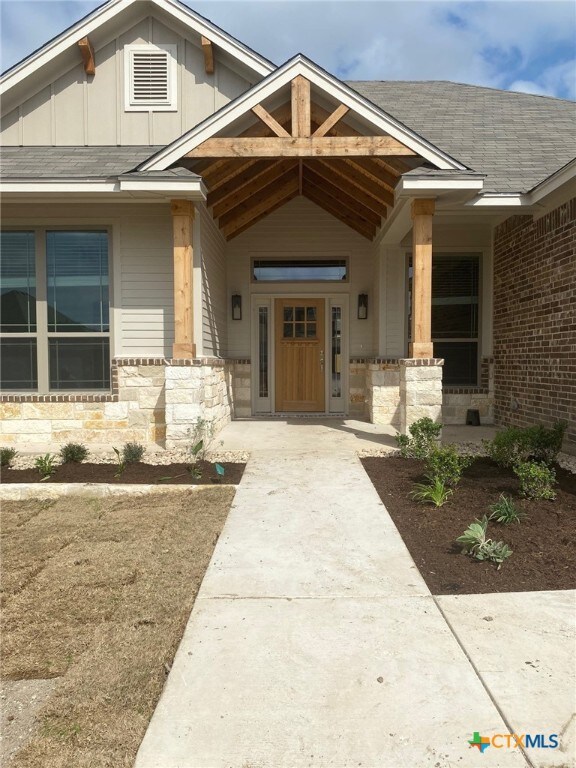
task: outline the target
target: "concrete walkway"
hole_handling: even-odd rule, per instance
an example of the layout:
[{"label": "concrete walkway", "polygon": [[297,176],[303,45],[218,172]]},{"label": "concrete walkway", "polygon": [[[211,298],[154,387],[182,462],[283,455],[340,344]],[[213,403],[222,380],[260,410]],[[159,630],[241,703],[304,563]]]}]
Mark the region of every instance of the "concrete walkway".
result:
[{"label": "concrete walkway", "polygon": [[[137,757],[136,768],[298,768],[302,767],[426,768],[572,765],[570,712],[573,704],[571,666],[557,669],[551,659],[569,662],[573,652],[570,628],[574,606],[572,593],[555,593],[545,618],[547,636],[538,633],[538,600],[528,600],[533,643],[529,652],[506,627],[510,610],[521,624],[524,595],[503,604],[501,595],[473,596],[477,604],[460,604],[465,598],[433,599],[355,454],[356,441],[337,429],[331,439],[319,424],[319,440],[312,440],[302,424],[298,441],[282,426],[271,427],[267,437],[250,445],[252,456],[209,567],[162,696]],[[489,748],[484,755],[467,744],[477,730],[482,736],[528,730],[556,734],[564,727],[562,750],[526,750]],[[540,667],[538,698],[530,696],[528,660]],[[234,449],[234,423],[224,432],[225,448]],[[510,649],[501,657],[498,642]],[[489,626],[493,647],[483,630]],[[513,678],[517,668],[525,677]]]}]

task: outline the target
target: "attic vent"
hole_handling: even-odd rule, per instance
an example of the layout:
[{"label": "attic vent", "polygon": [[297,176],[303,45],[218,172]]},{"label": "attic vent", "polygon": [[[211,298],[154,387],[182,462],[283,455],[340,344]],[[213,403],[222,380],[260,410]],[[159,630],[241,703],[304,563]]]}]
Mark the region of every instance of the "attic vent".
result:
[{"label": "attic vent", "polygon": [[177,47],[173,45],[154,46],[150,45],[127,46],[125,59],[126,71],[126,110],[133,111],[172,111],[177,109],[176,98],[176,63]]}]

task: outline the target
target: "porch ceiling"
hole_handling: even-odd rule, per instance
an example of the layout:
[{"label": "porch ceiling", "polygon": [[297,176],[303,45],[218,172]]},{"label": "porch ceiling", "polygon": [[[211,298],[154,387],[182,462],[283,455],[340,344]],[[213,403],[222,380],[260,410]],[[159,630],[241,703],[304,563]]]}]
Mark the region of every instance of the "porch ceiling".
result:
[{"label": "porch ceiling", "polygon": [[366,238],[372,240],[395,202],[394,190],[402,174],[422,164],[424,160],[391,136],[366,136],[342,119],[351,110],[340,103],[331,112],[310,99],[310,83],[300,75],[292,81],[291,99],[270,112],[261,103],[251,110],[255,121],[236,136],[221,136],[208,139],[176,163],[202,176],[208,190],[207,203],[227,240],[237,236],[298,195],[304,196]]}]

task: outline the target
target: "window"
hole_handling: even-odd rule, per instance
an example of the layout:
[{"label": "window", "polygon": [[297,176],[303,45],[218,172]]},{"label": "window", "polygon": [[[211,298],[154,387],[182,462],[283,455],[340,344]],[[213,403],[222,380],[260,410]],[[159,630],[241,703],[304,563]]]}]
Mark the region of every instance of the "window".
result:
[{"label": "window", "polygon": [[125,47],[125,110],[130,111],[175,111],[177,107],[177,45],[133,45]]},{"label": "window", "polygon": [[[443,384],[447,386],[474,386],[478,385],[479,323],[479,289],[480,255],[472,254],[433,254],[432,267],[432,337],[435,357],[444,358]],[[412,265],[410,257],[409,264],[409,309],[408,328],[411,333],[411,316]]]},{"label": "window", "polygon": [[305,281],[340,282],[347,280],[347,263],[345,259],[329,260],[325,259],[307,260],[302,259],[298,260],[275,260],[253,259],[253,280],[261,282],[301,282]]},{"label": "window", "polygon": [[45,230],[40,229],[35,231],[6,231],[1,233],[0,274],[1,299],[0,360],[1,388],[10,391],[31,391],[43,393],[82,390],[108,390],[110,385],[110,355],[108,231]]}]

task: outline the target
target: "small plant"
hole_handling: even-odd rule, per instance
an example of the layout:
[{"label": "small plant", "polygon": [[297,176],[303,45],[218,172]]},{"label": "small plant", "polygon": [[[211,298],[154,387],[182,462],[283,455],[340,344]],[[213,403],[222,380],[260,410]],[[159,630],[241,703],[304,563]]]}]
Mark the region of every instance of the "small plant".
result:
[{"label": "small plant", "polygon": [[187,468],[192,478],[196,479],[200,479],[202,476],[202,471],[200,467],[196,464],[192,464],[187,467]]},{"label": "small plant", "polygon": [[480,561],[489,561],[497,563],[499,570],[503,561],[512,555],[512,551],[503,541],[495,541],[487,537],[488,518],[485,515],[481,520],[477,520],[468,527],[462,536],[457,538],[456,542],[462,545],[462,552],[471,556]]},{"label": "small plant", "polygon": [[193,462],[206,459],[206,455],[214,438],[215,428],[214,420],[209,420],[199,417],[194,424],[194,425],[188,432],[190,440],[190,445],[189,452]]},{"label": "small plant", "polygon": [[511,497],[501,493],[498,501],[490,506],[491,513],[488,520],[493,520],[501,524],[506,525],[514,523],[518,523],[527,518],[527,514],[523,511],[517,509]]},{"label": "small plant", "polygon": [[116,455],[117,461],[117,470],[114,477],[120,477],[126,468],[126,462],[123,455],[118,448],[114,447],[113,446],[113,450]]},{"label": "small plant", "polygon": [[140,462],[146,450],[143,445],[133,442],[128,442],[123,446],[122,455],[125,464]]},{"label": "small plant", "polygon": [[88,450],[85,445],[74,443],[66,443],[60,450],[60,456],[62,463],[81,463],[86,460],[89,454]]},{"label": "small plant", "polygon": [[455,487],[460,480],[463,472],[473,461],[473,457],[469,456],[459,455],[454,446],[450,445],[444,446],[433,446],[426,460],[427,477],[432,477],[437,478],[450,487]]},{"label": "small plant", "polygon": [[446,503],[453,492],[450,488],[447,488],[445,484],[440,478],[427,476],[429,483],[416,484],[414,489],[410,495],[417,501],[423,503],[429,503],[439,507]]},{"label": "small plant", "polygon": [[409,428],[410,437],[406,435],[398,435],[396,439],[402,458],[408,458],[425,459],[429,456],[431,450],[437,445],[443,425],[435,423],[430,417],[424,417],[413,423]]},{"label": "small plant", "polygon": [[0,466],[3,467],[10,468],[13,461],[17,454],[16,449],[3,447],[4,448],[0,448]]},{"label": "small plant", "polygon": [[543,499],[552,500],[556,498],[556,494],[553,487],[556,481],[556,476],[555,471],[542,462],[520,462],[514,468],[514,472],[520,480],[520,494],[529,499]]},{"label": "small plant", "polygon": [[41,475],[43,480],[47,480],[56,470],[55,461],[55,456],[49,453],[48,453],[43,456],[38,457],[35,461],[35,466]]}]

